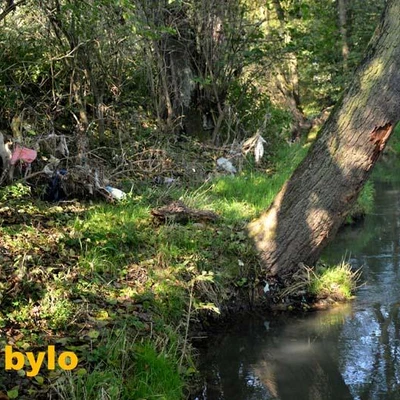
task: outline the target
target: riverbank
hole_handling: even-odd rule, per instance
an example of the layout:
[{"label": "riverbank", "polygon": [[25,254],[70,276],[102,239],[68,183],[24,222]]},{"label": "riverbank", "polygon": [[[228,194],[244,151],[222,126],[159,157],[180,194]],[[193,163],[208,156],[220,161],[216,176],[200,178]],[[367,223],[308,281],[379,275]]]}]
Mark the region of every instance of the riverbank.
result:
[{"label": "riverbank", "polygon": [[[9,398],[45,398],[51,390],[63,399],[95,399],[101,391],[114,399],[150,398],[182,399],[187,382],[196,374],[196,366],[192,357],[191,340],[202,336],[201,329],[207,329],[207,321],[213,321],[220,315],[247,309],[263,296],[265,285],[260,279],[260,269],[254,249],[246,234],[246,225],[271,203],[275,195],[307,152],[307,147],[297,144],[283,147],[261,168],[255,168],[249,160],[236,176],[215,174],[205,182],[177,181],[170,185],[135,182],[124,202],[109,204],[90,204],[76,201],[54,204],[33,200],[29,187],[18,184],[0,191],[0,212],[2,217],[0,242],[1,276],[0,349],[11,343],[17,351],[40,351],[54,344],[58,352],[66,350],[75,352],[79,359],[79,367],[68,373],[59,368],[51,372],[44,366],[35,378],[28,378],[24,372],[4,372],[4,357],[0,358],[1,391],[8,394]],[[151,217],[151,210],[169,203],[178,199],[191,208],[211,211],[219,215],[217,222],[159,223]],[[373,189],[368,185],[358,204],[357,215],[373,202]],[[192,160],[191,169],[200,169],[205,160]],[[219,156],[203,149],[209,159]]]}]

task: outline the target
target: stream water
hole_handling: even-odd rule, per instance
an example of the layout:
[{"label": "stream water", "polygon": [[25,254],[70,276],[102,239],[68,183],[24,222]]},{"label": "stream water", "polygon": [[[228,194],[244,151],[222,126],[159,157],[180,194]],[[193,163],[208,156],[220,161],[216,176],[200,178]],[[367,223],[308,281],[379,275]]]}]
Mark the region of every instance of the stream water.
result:
[{"label": "stream water", "polygon": [[361,224],[343,229],[326,251],[323,258],[330,263],[339,262],[346,257],[355,268],[362,267],[364,285],[358,289],[356,299],[350,303],[327,311],[314,312],[301,316],[285,315],[243,319],[230,327],[229,331],[214,340],[201,357],[201,371],[204,382],[203,392],[197,400],[255,400],[278,399],[285,400],[400,399],[400,184],[377,182],[375,183],[376,195],[374,210]]}]

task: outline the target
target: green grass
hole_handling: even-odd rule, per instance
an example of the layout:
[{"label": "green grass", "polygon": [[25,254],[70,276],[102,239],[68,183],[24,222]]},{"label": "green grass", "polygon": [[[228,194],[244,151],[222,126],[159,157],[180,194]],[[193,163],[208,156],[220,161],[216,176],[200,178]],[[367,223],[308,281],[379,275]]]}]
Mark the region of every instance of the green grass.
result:
[{"label": "green grass", "polygon": [[[17,348],[41,348],[53,343],[76,352],[80,358],[79,370],[68,374],[44,375],[47,383],[56,387],[63,399],[98,399],[102,392],[106,398],[180,399],[182,395],[183,380],[192,367],[190,352],[186,339],[187,329],[198,314],[207,315],[216,311],[231,298],[232,288],[241,288],[247,294],[251,288],[250,278],[260,275],[258,258],[246,231],[247,223],[268,207],[280,189],[307,152],[307,145],[282,146],[263,170],[250,164],[236,177],[221,176],[200,185],[162,187],[146,184],[135,187],[126,200],[119,203],[94,205],[75,203],[53,206],[31,199],[29,189],[20,185],[0,190],[2,216],[7,220],[7,225],[0,225],[0,240],[6,251],[0,271],[1,293],[8,293],[1,299],[0,326],[13,328],[24,339],[16,342]],[[157,225],[151,220],[150,209],[180,198],[190,207],[213,210],[221,216],[218,222],[200,225],[195,223]],[[6,391],[25,378],[15,375],[0,385],[0,391]],[[28,387],[31,399],[43,389],[26,382],[20,387]],[[10,340],[5,331],[0,336],[0,345]],[[372,198],[372,191],[367,192],[369,202]],[[123,327],[125,334],[115,334]]]},{"label": "green grass", "polygon": [[351,299],[355,291],[360,274],[360,271],[352,271],[350,264],[343,261],[340,264],[328,267],[319,265],[317,266],[315,271],[311,273],[309,288],[310,293],[317,298],[329,298],[333,300],[342,301]]},{"label": "green grass", "polygon": [[62,400],[95,400],[107,398],[115,400],[131,400],[152,399],[178,400],[183,398],[183,382],[182,377],[178,370],[178,363],[175,345],[168,343],[160,350],[156,350],[154,342],[146,341],[139,343],[135,339],[127,337],[127,331],[124,329],[118,332],[113,332],[100,343],[90,355],[94,360],[95,367],[90,371],[83,369],[72,372],[62,372],[54,385],[55,390]]},{"label": "green grass", "polygon": [[280,189],[306,154],[309,147],[298,144],[294,144],[291,146],[285,145],[280,148],[271,161],[273,167],[266,171],[262,171],[250,168],[235,176],[223,176],[208,184],[205,184],[193,192],[186,192],[177,195],[190,205],[198,207],[205,207],[219,213],[227,223],[234,223],[248,221],[256,217],[271,204],[274,198]]},{"label": "green grass", "polygon": [[151,343],[147,343],[135,349],[135,367],[133,373],[133,378],[127,388],[126,399],[154,399],[177,400],[182,398],[183,383],[177,367],[177,360],[170,358],[164,354],[159,355]]}]

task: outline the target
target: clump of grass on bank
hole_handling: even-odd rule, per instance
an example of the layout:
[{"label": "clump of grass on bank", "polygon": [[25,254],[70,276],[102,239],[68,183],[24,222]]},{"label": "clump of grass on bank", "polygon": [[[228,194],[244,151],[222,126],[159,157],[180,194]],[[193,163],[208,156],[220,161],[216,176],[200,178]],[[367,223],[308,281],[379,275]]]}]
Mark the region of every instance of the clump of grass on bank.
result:
[{"label": "clump of grass on bank", "polygon": [[318,299],[330,299],[336,301],[343,301],[351,299],[357,286],[357,283],[360,277],[360,270],[353,271],[349,263],[343,261],[340,264],[326,267],[327,266],[317,265],[316,270],[311,273],[309,287],[309,292]]}]

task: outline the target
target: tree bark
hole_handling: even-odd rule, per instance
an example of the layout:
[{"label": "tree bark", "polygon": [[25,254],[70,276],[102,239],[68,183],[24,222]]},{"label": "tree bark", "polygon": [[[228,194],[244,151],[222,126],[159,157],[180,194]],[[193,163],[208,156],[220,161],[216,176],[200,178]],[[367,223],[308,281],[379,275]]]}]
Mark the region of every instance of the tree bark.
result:
[{"label": "tree bark", "polygon": [[309,153],[277,196],[270,208],[256,220],[249,224],[249,232],[260,254],[262,263],[267,275],[287,279],[298,269],[301,262],[311,266],[317,261],[323,248],[334,236],[357,197],[385,146],[393,129],[400,117],[400,18],[400,0],[389,0],[381,21],[370,44],[365,58],[356,72],[352,83],[321,130]]}]

